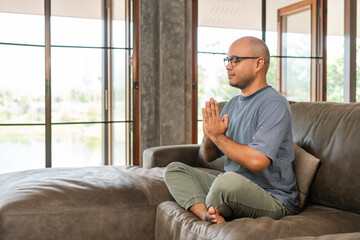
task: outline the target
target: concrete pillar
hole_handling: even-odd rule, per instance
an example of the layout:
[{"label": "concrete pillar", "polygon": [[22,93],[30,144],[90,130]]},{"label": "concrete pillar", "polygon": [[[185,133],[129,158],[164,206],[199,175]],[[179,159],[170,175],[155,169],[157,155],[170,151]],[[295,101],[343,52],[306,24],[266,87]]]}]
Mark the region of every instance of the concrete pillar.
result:
[{"label": "concrete pillar", "polygon": [[156,146],[191,143],[191,47],[192,0],[140,0],[140,5],[139,74],[140,108],[140,162],[142,162],[142,152],[147,148]]}]

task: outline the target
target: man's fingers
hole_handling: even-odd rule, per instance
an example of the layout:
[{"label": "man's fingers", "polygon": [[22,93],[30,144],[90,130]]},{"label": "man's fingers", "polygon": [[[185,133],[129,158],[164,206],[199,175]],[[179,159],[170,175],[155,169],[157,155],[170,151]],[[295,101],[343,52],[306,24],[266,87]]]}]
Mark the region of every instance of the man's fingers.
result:
[{"label": "man's fingers", "polygon": [[224,123],[227,130],[229,122],[228,114],[224,114],[223,118],[222,119],[222,120]]},{"label": "man's fingers", "polygon": [[202,111],[203,121],[207,121],[208,117],[207,111],[206,108],[202,108]]},{"label": "man's fingers", "polygon": [[209,117],[212,117],[213,114],[211,108],[212,110],[211,98],[209,102],[208,100],[205,105],[207,113]]},{"label": "man's fingers", "polygon": [[210,100],[210,107],[211,115],[214,117],[218,116],[216,114],[216,106],[217,106],[216,102],[212,97]]},{"label": "man's fingers", "polygon": [[218,105],[216,100],[214,100],[215,114],[216,116],[220,116],[219,111]]}]

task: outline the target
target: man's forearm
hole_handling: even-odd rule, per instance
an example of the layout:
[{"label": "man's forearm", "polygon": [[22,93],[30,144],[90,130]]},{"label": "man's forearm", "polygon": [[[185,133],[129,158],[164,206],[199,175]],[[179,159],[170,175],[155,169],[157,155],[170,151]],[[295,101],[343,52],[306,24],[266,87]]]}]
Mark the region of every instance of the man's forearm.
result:
[{"label": "man's forearm", "polygon": [[223,152],[228,158],[240,165],[245,167],[256,173],[261,171],[267,168],[270,163],[270,159],[268,157],[246,145],[240,144],[230,139],[223,134],[219,134],[211,137],[212,142],[218,147],[216,148]]},{"label": "man's forearm", "polygon": [[200,149],[200,154],[202,158],[206,161],[210,162],[218,158],[219,156],[219,150],[215,144],[209,138],[205,138],[205,139],[202,143]]}]

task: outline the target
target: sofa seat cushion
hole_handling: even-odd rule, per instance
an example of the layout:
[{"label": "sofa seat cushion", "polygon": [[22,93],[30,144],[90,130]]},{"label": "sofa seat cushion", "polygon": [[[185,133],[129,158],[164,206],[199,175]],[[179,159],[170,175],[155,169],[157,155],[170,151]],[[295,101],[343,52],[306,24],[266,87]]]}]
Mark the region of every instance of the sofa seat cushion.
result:
[{"label": "sofa seat cushion", "polygon": [[249,240],[254,239],[258,240],[263,239],[273,239],[304,236],[318,236],[328,234],[355,232],[359,231],[360,221],[360,215],[350,212],[319,206],[310,206],[304,209],[300,214],[292,216],[288,216],[278,220],[274,220],[268,217],[263,217],[255,219],[249,218],[243,218],[220,224],[212,224],[208,222],[199,220],[194,214],[181,208],[176,202],[166,201],[158,206],[157,210],[155,236],[157,240],[174,239],[228,239],[234,239],[239,240],[244,239]]},{"label": "sofa seat cushion", "polygon": [[116,167],[104,166],[102,167],[70,168],[62,168],[44,169],[2,174],[0,176],[0,239],[4,240],[11,239],[132,239],[154,239],[156,206],[164,201],[173,199],[163,181],[163,169],[158,168],[150,169],[135,167]]}]

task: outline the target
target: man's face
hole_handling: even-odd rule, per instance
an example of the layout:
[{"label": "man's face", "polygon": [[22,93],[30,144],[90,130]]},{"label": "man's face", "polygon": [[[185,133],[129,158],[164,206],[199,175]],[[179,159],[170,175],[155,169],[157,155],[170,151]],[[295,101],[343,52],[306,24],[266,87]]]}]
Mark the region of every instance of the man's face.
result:
[{"label": "man's face", "polygon": [[[256,59],[242,59],[232,64],[229,62],[226,67],[229,81],[229,85],[240,89],[244,89],[251,85],[255,78],[254,64]],[[234,56],[241,57],[253,57],[253,55],[239,44],[234,45],[229,48],[228,57],[230,58]]]}]

